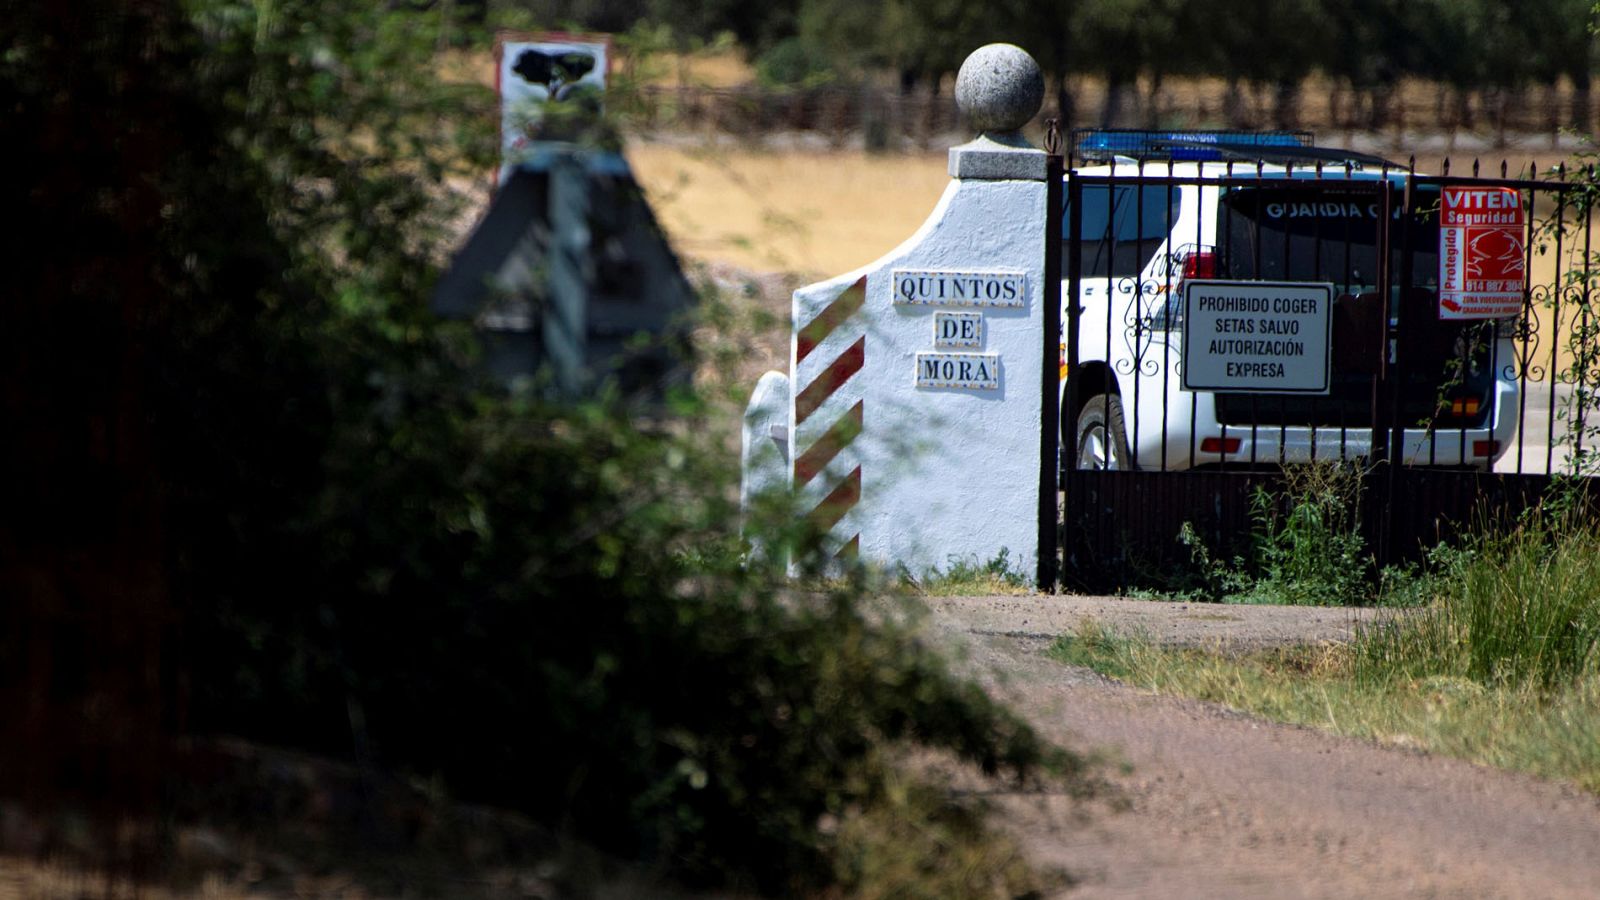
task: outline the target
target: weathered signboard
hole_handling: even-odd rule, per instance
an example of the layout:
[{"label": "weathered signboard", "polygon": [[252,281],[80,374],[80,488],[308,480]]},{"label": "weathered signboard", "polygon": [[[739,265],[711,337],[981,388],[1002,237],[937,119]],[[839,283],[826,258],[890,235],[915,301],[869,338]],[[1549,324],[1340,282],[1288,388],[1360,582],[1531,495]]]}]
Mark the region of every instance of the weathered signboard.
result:
[{"label": "weathered signboard", "polygon": [[1521,311],[1526,278],[1524,234],[1527,221],[1519,192],[1512,188],[1447,186],[1442,189],[1440,228],[1439,318],[1444,319],[1478,319],[1514,316]]},{"label": "weathered signboard", "polygon": [[541,141],[567,139],[561,129],[548,126],[553,104],[573,109],[586,108],[597,115],[611,58],[610,35],[552,32],[525,34],[504,32],[497,36],[496,88],[500,98],[502,159],[499,182],[506,181],[514,164],[525,157],[531,145]]},{"label": "weathered signboard", "polygon": [[1325,394],[1329,392],[1331,315],[1333,292],[1332,284],[1193,280],[1185,282],[1182,355],[1184,390],[1284,394]]}]

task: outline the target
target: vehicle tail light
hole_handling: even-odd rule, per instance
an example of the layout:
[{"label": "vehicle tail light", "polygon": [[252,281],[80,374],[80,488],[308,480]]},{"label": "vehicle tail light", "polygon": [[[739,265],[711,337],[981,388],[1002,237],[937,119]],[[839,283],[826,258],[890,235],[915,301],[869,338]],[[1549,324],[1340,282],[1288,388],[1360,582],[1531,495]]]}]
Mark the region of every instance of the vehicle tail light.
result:
[{"label": "vehicle tail light", "polygon": [[1480,400],[1475,397],[1454,399],[1451,404],[1451,411],[1454,416],[1461,417],[1468,417],[1475,416],[1480,408]]},{"label": "vehicle tail light", "polygon": [[1214,436],[1204,438],[1200,445],[1201,452],[1215,454],[1232,454],[1237,453],[1241,444],[1241,439],[1234,437],[1223,438]]},{"label": "vehicle tail light", "polygon": [[1472,443],[1472,453],[1474,457],[1491,457],[1497,454],[1500,449],[1500,442],[1496,440],[1479,440]]},{"label": "vehicle tail light", "polygon": [[1216,277],[1216,256],[1214,252],[1209,250],[1199,250],[1191,253],[1183,259],[1182,275],[1184,279],[1208,279]]}]

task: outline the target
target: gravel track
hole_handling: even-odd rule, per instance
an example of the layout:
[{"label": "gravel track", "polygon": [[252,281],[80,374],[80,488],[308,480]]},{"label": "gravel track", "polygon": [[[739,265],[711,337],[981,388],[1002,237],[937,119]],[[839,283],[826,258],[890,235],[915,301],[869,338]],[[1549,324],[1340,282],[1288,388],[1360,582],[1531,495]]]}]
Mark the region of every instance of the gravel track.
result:
[{"label": "gravel track", "polygon": [[1267,722],[1217,705],[1153,695],[1045,657],[1050,641],[1087,618],[1142,631],[1163,642],[1248,647],[1345,639],[1369,611],[1163,603],[1106,598],[977,597],[930,599],[931,626],[985,685],[1026,714],[1044,733],[1068,746],[1108,756],[1114,800],[1095,802],[1087,809],[1059,795],[1017,794],[1001,798],[1003,817],[1038,862],[1070,871],[1079,882],[1061,896],[1073,898],[1174,897],[1421,897],[1510,898],[1600,897],[1600,799],[1574,788],[1439,757]]}]

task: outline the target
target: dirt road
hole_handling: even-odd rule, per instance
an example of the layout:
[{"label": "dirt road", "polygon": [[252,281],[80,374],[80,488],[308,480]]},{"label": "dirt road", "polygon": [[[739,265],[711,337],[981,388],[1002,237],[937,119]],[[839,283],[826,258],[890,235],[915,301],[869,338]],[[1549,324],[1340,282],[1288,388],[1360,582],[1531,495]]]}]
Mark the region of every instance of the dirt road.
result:
[{"label": "dirt road", "polygon": [[1338,610],[1189,605],[1083,598],[1009,597],[931,599],[932,624],[983,681],[1028,714],[1045,733],[1076,749],[1107,751],[1127,768],[1109,767],[1126,808],[1100,803],[1086,815],[1062,797],[1010,796],[1003,801],[1004,816],[1039,862],[1065,868],[1081,879],[1066,898],[1153,897],[1417,897],[1510,898],[1600,897],[1600,799],[1559,785],[1441,758],[1277,725],[1210,704],[1152,696],[1044,657],[1054,637],[1087,614],[1107,623],[1134,623],[1163,641],[1217,640],[1251,644],[1340,639],[1364,613]]}]

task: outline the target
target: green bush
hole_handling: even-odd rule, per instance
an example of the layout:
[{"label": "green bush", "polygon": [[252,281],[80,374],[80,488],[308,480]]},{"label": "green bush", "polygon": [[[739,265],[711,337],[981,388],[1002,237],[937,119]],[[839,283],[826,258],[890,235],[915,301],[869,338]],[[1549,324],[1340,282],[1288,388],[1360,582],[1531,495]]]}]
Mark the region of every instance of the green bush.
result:
[{"label": "green bush", "polygon": [[[100,658],[96,677],[181,693],[184,733],[222,733],[334,754],[441,787],[452,796],[520,810],[576,839],[642,861],[673,878],[781,893],[880,878],[861,848],[893,849],[916,872],[937,872],[946,843],[974,833],[930,820],[894,849],[828,822],[887,821],[933,807],[902,802],[897,754],[906,747],[937,747],[990,772],[1024,778],[1076,765],[972,684],[955,677],[894,610],[864,602],[864,578],[800,593],[777,567],[746,560],[730,479],[739,467],[706,408],[685,395],[670,408],[634,408],[614,396],[571,407],[490,388],[475,375],[471,335],[433,321],[423,308],[457,212],[449,186],[490,168],[482,152],[493,123],[480,89],[433,84],[431,13],[312,0],[159,4],[133,12],[96,0],[85,12],[18,15],[16,44],[0,62],[17,95],[4,126],[35,176],[5,188],[28,224],[12,272],[24,312],[3,330],[24,390],[7,392],[13,468],[37,480],[6,513],[52,515],[25,532],[44,562],[1,572],[9,585],[104,555],[103,578],[70,580],[70,618],[29,618],[30,605],[7,605],[3,651],[32,635],[146,628],[181,636],[182,656]],[[818,541],[787,515],[752,528],[814,571]],[[113,723],[103,696],[82,689],[65,717]],[[0,687],[12,689],[26,652],[0,652]],[[114,523],[80,541],[81,522]],[[997,859],[994,884],[1018,884]]]},{"label": "green bush", "polygon": [[1358,466],[1340,461],[1282,466],[1282,488],[1273,492],[1258,486],[1251,497],[1250,557],[1237,556],[1230,561],[1214,557],[1190,523],[1184,523],[1177,538],[1190,552],[1191,574],[1179,591],[1230,602],[1300,605],[1344,605],[1368,603],[1376,596],[1371,582],[1373,559],[1359,530],[1363,472]]},{"label": "green bush", "polygon": [[831,56],[800,37],[788,37],[777,42],[756,60],[756,74],[762,84],[773,87],[813,87],[836,81],[838,76]]},{"label": "green bush", "polygon": [[1254,558],[1260,574],[1247,596],[1250,600],[1302,605],[1336,605],[1362,602],[1372,596],[1367,581],[1372,562],[1359,529],[1359,504],[1362,493],[1362,473],[1359,467],[1346,463],[1322,462],[1284,467],[1283,501],[1258,487],[1252,501]]},{"label": "green bush", "polygon": [[[868,584],[858,578],[814,592],[795,592],[781,568],[746,560],[727,476],[737,468],[707,422],[691,418],[647,429],[619,403],[557,409],[527,397],[488,394],[438,359],[384,383],[332,426],[323,467],[282,542],[298,548],[292,559],[271,559],[240,547],[223,557],[253,572],[278,568],[270,594],[233,584],[223,615],[197,618],[196,725],[271,741],[335,749],[354,738],[383,767],[441,783],[463,799],[517,807],[614,853],[643,859],[689,881],[787,891],[824,883],[839,866],[823,819],[878,814],[896,770],[889,753],[903,742],[946,749],[990,772],[1027,777],[1073,765],[973,685],[955,678],[898,615],[862,602]],[[755,526],[770,546],[791,546],[802,563],[817,559],[818,537],[790,525]],[[931,844],[896,850],[933,861],[939,850]]]}]

